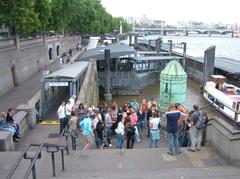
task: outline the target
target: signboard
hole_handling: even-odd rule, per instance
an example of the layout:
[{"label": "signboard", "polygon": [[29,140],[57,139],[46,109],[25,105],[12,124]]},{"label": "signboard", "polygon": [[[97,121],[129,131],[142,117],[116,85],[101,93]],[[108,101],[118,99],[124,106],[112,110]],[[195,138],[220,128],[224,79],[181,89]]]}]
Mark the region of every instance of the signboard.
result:
[{"label": "signboard", "polygon": [[68,86],[68,82],[51,82],[50,81],[49,86]]}]

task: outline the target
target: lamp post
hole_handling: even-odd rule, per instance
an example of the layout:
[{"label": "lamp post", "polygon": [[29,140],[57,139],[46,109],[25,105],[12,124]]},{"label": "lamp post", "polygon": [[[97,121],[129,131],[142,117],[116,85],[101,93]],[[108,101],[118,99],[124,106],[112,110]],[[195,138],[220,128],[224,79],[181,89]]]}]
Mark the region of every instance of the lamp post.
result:
[{"label": "lamp post", "polygon": [[172,55],[172,40],[168,40],[169,44],[169,55]]},{"label": "lamp post", "polygon": [[182,42],[181,44],[183,45],[183,69],[186,70],[186,44],[187,46],[186,42]]}]

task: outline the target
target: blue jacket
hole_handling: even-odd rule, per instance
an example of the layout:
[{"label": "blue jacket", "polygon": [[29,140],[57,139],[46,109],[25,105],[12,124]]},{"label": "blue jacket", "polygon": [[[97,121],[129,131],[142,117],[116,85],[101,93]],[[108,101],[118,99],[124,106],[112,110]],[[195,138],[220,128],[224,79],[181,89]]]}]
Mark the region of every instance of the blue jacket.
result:
[{"label": "blue jacket", "polygon": [[178,120],[180,119],[181,115],[182,114],[178,111],[169,111],[171,112],[167,112],[165,115],[167,119],[167,132],[169,133],[173,133],[173,134],[177,132],[178,130]]}]

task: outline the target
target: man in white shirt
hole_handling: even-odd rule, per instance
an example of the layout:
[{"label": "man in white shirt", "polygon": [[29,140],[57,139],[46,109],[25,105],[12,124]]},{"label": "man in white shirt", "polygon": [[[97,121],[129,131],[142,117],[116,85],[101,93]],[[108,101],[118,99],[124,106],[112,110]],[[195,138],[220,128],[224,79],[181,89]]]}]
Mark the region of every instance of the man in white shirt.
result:
[{"label": "man in white shirt", "polygon": [[61,105],[59,107],[57,112],[59,120],[60,120],[60,136],[64,128],[66,128],[68,124],[67,121],[66,114],[65,110],[66,110],[65,102],[63,101]]},{"label": "man in white shirt", "polygon": [[71,113],[73,110],[73,106],[70,101],[67,101],[67,103],[65,107],[66,109],[65,113],[66,115],[66,119],[67,127],[69,122],[69,121],[71,117]]},{"label": "man in white shirt", "polygon": [[75,105],[76,95],[72,95],[73,96],[69,99],[71,106],[72,104],[72,107]]}]

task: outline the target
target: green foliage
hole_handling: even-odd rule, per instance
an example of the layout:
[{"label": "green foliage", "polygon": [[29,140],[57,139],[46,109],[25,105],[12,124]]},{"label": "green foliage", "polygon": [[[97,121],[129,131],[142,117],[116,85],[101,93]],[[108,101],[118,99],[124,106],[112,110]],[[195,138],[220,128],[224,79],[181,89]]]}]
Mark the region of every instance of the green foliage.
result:
[{"label": "green foliage", "polygon": [[44,32],[48,29],[48,24],[51,13],[50,1],[48,0],[36,0],[35,5],[35,11],[38,15],[38,18],[40,22],[41,27],[41,31]]},{"label": "green foliage", "polygon": [[49,31],[62,32],[78,32],[82,34],[102,34],[112,32],[115,30],[119,31],[120,24],[122,21],[123,31],[124,32],[131,30],[131,26],[124,21],[123,18],[117,17],[112,17],[112,15],[108,13],[102,5],[100,0],[0,0],[0,24],[4,24],[12,29],[13,32],[17,32],[26,35],[35,32],[45,32]]},{"label": "green foliage", "polygon": [[1,15],[4,19],[3,22],[15,32],[20,33],[24,35],[30,34],[32,32],[38,31],[40,24],[38,17],[34,10],[35,1],[33,0],[16,0],[18,1],[10,0],[1,0],[0,7],[1,11]]}]

